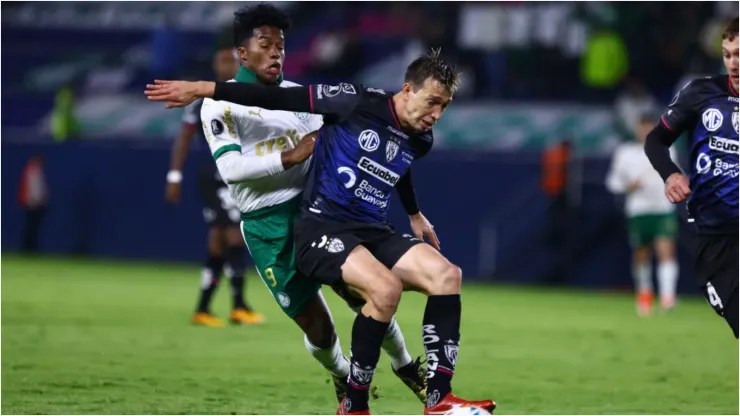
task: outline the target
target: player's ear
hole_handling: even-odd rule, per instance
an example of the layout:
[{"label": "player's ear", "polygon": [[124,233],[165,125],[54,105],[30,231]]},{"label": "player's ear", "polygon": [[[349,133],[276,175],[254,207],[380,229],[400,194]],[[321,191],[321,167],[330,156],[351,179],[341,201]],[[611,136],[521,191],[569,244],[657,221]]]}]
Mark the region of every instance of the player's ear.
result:
[{"label": "player's ear", "polygon": [[248,55],[248,51],[246,47],[242,45],[237,48],[237,52],[240,62],[240,63],[249,60],[247,59]]},{"label": "player's ear", "polygon": [[404,94],[404,95],[408,96],[413,92],[413,88],[410,83],[406,82],[403,84],[402,91]]}]

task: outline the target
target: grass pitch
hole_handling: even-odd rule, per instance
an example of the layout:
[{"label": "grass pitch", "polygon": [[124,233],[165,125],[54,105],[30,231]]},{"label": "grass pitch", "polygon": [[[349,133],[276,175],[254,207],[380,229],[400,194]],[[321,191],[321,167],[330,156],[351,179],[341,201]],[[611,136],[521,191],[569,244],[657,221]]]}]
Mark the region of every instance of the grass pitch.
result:
[{"label": "grass pitch", "polygon": [[[2,256],[2,413],[66,414],[334,414],[337,404],[326,374],[305,351],[299,328],[282,313],[260,281],[251,277],[248,284],[248,300],[268,317],[267,324],[257,327],[200,328],[188,324],[199,286],[199,271],[196,265],[172,265],[54,259],[28,259],[6,255]],[[636,318],[631,295],[547,290],[470,284],[464,287],[461,350],[454,382],[455,391],[465,398],[492,398],[498,402],[498,414],[738,414],[738,343],[722,320],[700,298],[682,299],[674,313],[645,319]],[[382,355],[375,380],[382,397],[370,403],[374,414],[421,414],[422,406],[391,373],[388,358]],[[420,327],[425,301],[421,295],[405,293],[397,316],[412,354],[421,355]],[[326,292],[344,348],[348,352],[353,315],[333,293]],[[213,311],[226,317],[229,309],[228,282],[222,282]]]}]

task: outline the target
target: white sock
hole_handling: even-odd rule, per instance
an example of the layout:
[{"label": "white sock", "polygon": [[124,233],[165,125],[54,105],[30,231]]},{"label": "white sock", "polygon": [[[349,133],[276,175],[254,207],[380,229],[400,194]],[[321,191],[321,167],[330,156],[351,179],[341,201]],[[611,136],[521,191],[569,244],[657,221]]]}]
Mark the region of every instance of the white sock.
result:
[{"label": "white sock", "polygon": [[312,344],[309,340],[307,336],[304,335],[304,343],[307,350],[317,361],[333,375],[339,377],[346,377],[349,375],[350,367],[350,363],[343,355],[338,337],[333,345],[327,349],[320,349]]},{"label": "white sock", "polygon": [[671,298],[675,297],[678,274],[678,266],[676,260],[670,260],[659,263],[658,267],[657,276],[661,298]]},{"label": "white sock", "polygon": [[[382,349],[388,354],[393,369],[397,370],[411,363],[413,360],[406,348],[405,344],[405,340],[400,328],[394,317],[389,325],[389,326],[382,343]],[[357,307],[351,307],[356,313],[360,313],[362,306]]]},{"label": "white sock", "polygon": [[399,326],[394,317],[389,326],[382,343],[382,349],[388,354],[393,369],[397,370],[411,363],[412,362],[412,358],[406,349],[404,337]]},{"label": "white sock", "polygon": [[634,276],[636,288],[638,293],[647,292],[653,292],[653,286],[651,272],[651,266],[649,262],[634,267]]}]

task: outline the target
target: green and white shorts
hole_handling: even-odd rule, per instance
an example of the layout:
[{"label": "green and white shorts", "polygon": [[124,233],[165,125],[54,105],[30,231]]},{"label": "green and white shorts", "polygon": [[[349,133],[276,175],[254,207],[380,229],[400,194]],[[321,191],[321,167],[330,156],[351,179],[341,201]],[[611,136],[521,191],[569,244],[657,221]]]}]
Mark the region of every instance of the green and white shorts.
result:
[{"label": "green and white shorts", "polygon": [[674,239],[677,233],[678,222],[674,213],[666,213],[664,214],[653,214],[637,215],[629,218],[629,231],[630,241],[633,247],[651,246],[656,239],[661,238],[665,238]]},{"label": "green and white shorts", "polygon": [[293,318],[304,310],[310,300],[320,290],[321,284],[311,280],[296,270],[295,262],[294,225],[299,216],[301,195],[283,203],[251,212],[241,214],[241,229],[246,244],[260,276],[282,309],[289,317]]}]

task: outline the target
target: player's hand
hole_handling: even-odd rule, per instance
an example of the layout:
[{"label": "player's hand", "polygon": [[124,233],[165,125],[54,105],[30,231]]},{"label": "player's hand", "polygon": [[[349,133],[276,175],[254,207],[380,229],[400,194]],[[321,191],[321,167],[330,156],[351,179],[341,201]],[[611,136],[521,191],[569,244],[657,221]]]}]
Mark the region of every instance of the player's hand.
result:
[{"label": "player's hand", "polygon": [[689,186],[689,180],[683,173],[674,173],[667,178],[665,185],[665,195],[670,202],[675,204],[686,201],[691,193]]},{"label": "player's hand", "polygon": [[436,249],[440,251],[440,243],[432,225],[424,216],[420,211],[419,213],[410,216],[411,229],[416,237],[425,242],[425,238],[426,236],[426,241]]},{"label": "player's hand", "polygon": [[147,84],[145,94],[150,101],[166,102],[166,108],[184,107],[190,104],[198,98],[207,97],[212,97],[215,90],[215,82],[198,81],[196,82],[180,81],[156,80],[154,84]]},{"label": "player's hand", "polygon": [[294,149],[281,153],[281,159],[284,169],[288,169],[307,160],[313,153],[315,148],[315,141],[318,136],[318,131],[314,131],[304,136]]},{"label": "player's hand", "polygon": [[176,183],[168,182],[166,188],[165,198],[168,203],[173,204],[179,204],[181,197],[181,183]]}]

